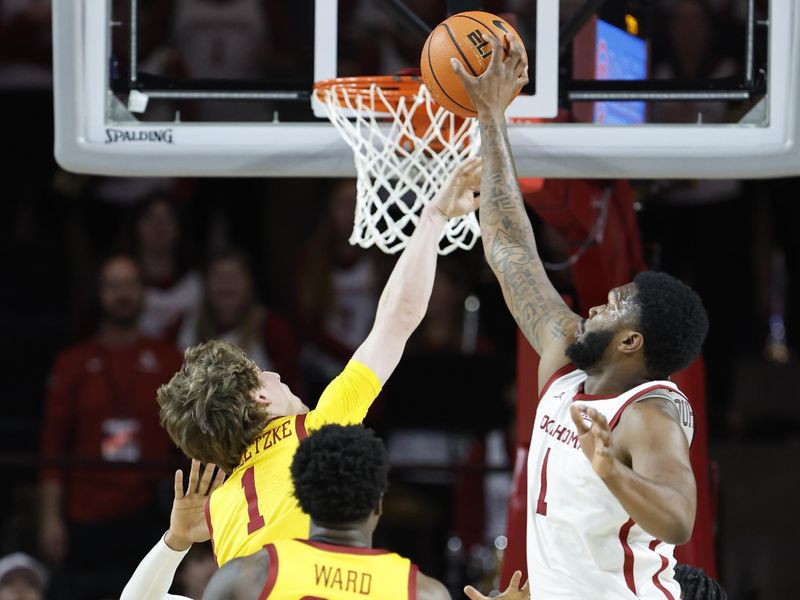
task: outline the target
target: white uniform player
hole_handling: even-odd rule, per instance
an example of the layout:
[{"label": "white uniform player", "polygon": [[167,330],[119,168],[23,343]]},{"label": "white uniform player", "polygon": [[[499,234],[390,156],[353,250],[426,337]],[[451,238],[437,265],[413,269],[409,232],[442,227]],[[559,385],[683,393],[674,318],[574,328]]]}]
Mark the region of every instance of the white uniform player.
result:
[{"label": "white uniform player", "polygon": [[580,446],[574,424],[570,416],[570,405],[575,401],[586,403],[606,417],[612,430],[627,405],[645,398],[661,397],[673,401],[681,416],[681,425],[688,442],[692,440],[694,427],[691,404],[672,381],[650,381],[615,397],[586,395],[582,387],[588,375],[569,364],[555,373],[543,389],[534,424],[528,464],[528,506],[527,559],[529,576],[539,599],[603,599],[676,600],[680,599],[680,587],[673,577],[673,545],[666,544],[650,535],[632,521],[619,502],[595,472]]},{"label": "white uniform player", "polygon": [[[513,36],[483,38],[493,47],[490,65],[481,76],[472,76],[456,58],[452,65],[476,109],[480,126],[483,164],[479,220],[486,259],[501,286],[505,301],[523,334],[540,357],[538,370],[541,402],[538,407],[529,456],[527,552],[531,597],[537,600],[588,600],[679,599],[680,591],[672,576],[672,545],[689,541],[696,516],[696,487],[688,448],[693,429],[691,407],[667,376],[688,367],[699,354],[708,329],[708,316],[697,293],[667,273],[641,272],[631,282],[611,288],[603,305],[591,307],[586,320],[573,312],[549,280],[517,181],[504,111],[527,81],[527,52]],[[467,593],[472,600],[485,600],[481,593]]]}]

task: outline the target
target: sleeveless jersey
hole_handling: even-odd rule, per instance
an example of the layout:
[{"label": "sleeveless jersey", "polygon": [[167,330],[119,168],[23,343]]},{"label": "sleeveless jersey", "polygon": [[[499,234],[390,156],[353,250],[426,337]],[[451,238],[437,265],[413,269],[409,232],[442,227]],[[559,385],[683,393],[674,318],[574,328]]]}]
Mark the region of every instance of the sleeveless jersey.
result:
[{"label": "sleeveless jersey", "polygon": [[261,599],[280,600],[351,600],[369,598],[384,600],[412,600],[416,598],[417,567],[407,559],[384,550],[341,546],[306,540],[284,540],[265,546],[270,562],[268,576]]},{"label": "sleeveless jersey", "polygon": [[555,373],[543,388],[535,419],[528,464],[527,558],[532,597],[550,600],[578,600],[601,597],[606,600],[679,600],[680,588],[673,575],[673,545],[664,543],[647,533],[632,520],[592,467],[581,448],[569,410],[573,402],[585,403],[604,415],[613,430],[627,405],[647,398],[662,397],[672,401],[680,412],[682,428],[690,444],[694,428],[692,405],[671,381],[651,381],[636,387],[618,396],[600,396],[583,394],[583,387],[587,374],[568,365]]},{"label": "sleeveless jersey", "polygon": [[369,407],[380,391],[381,384],[376,375],[366,366],[351,360],[339,376],[330,383],[321,396],[316,408],[307,414],[275,418],[268,422],[262,432],[245,451],[240,464],[213,493],[206,504],[206,517],[211,533],[212,544],[219,567],[234,558],[252,554],[262,549],[265,544],[279,540],[309,537],[310,519],[300,508],[295,498],[290,470],[295,451],[307,434],[329,423],[345,425],[361,423]]}]

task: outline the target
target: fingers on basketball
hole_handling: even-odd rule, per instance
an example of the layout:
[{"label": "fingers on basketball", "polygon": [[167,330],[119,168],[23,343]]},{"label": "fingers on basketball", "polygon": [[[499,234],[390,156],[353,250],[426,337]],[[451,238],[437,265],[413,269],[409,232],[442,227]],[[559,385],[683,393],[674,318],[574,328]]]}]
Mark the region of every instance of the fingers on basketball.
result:
[{"label": "fingers on basketball", "polygon": [[[437,104],[461,117],[477,117],[471,95],[478,78],[488,70],[504,69],[517,64],[505,65],[504,59],[507,55],[506,47],[511,47],[507,37],[515,38],[515,48],[524,48],[512,26],[495,15],[480,11],[471,11],[453,15],[434,28],[424,45],[420,59],[421,74],[427,88]],[[514,70],[515,75],[521,71]]]}]

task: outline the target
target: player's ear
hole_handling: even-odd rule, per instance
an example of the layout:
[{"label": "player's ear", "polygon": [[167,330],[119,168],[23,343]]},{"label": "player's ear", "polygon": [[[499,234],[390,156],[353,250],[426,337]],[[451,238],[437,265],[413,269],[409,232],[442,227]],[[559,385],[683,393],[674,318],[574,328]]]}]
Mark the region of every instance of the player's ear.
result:
[{"label": "player's ear", "polygon": [[382,516],[383,512],[383,494],[381,494],[374,512],[375,515],[379,517]]},{"label": "player's ear", "polygon": [[640,332],[633,330],[625,330],[618,343],[618,350],[624,354],[631,355],[642,350],[644,343],[644,338]]}]

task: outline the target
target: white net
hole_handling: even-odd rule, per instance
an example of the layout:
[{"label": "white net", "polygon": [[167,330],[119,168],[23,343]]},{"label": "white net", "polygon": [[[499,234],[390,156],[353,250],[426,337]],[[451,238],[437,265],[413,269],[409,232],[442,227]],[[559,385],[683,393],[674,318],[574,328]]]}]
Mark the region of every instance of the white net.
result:
[{"label": "white net", "polygon": [[[435,104],[423,84],[414,95],[404,96],[394,91],[386,91],[374,83],[366,87],[350,87],[346,84],[333,83],[330,87],[316,88],[313,95],[325,106],[330,120],[353,150],[357,176],[357,203],[353,230],[349,242],[365,248],[375,245],[386,253],[393,254],[403,249],[417,224],[422,209],[433,197],[458,162],[477,154],[479,147],[479,131],[476,119],[461,119]],[[440,240],[439,254],[447,254],[458,248],[471,249],[481,234],[475,213],[449,220]]]}]

